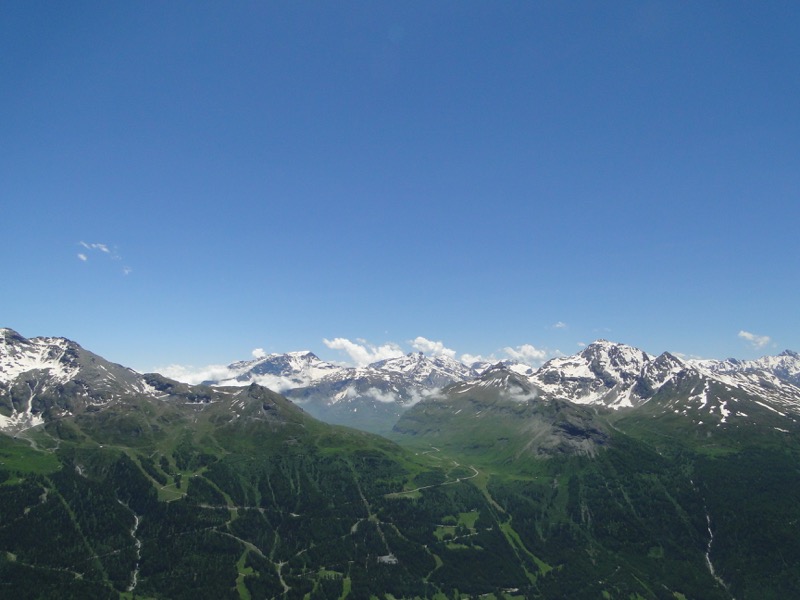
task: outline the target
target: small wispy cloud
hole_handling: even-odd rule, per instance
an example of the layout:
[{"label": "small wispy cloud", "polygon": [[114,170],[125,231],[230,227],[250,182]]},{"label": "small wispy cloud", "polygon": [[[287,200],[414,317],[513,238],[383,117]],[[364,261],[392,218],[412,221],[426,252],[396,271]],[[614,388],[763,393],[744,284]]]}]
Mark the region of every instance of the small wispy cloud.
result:
[{"label": "small wispy cloud", "polygon": [[374,345],[370,344],[364,340],[352,341],[346,338],[334,338],[333,340],[323,339],[323,342],[328,348],[345,352],[356,366],[365,366],[371,363],[381,360],[398,357],[404,355],[403,351],[397,344],[390,342],[380,345]]},{"label": "small wispy cloud", "polygon": [[751,344],[754,349],[760,349],[764,347],[771,342],[771,338],[768,336],[755,334],[744,330],[738,332],[738,337],[746,341]]},{"label": "small wispy cloud", "polygon": [[434,388],[432,389],[424,389],[420,390],[412,389],[410,391],[410,398],[405,402],[405,406],[408,407],[414,406],[414,405],[427,398],[437,396],[441,394],[441,388]]},{"label": "small wispy cloud", "polygon": [[[84,241],[79,241],[77,244],[85,250],[77,253],[77,258],[82,262],[88,262],[92,254],[104,255],[112,260],[121,260],[122,258],[116,251],[111,249],[107,244],[94,242],[95,243],[88,243]],[[128,266],[122,266],[122,273],[126,276],[132,273],[133,269]]]},{"label": "small wispy cloud", "polygon": [[669,352],[679,359],[683,361],[700,361],[707,360],[706,357],[701,356],[693,354],[689,354],[676,351]]},{"label": "small wispy cloud", "polygon": [[552,329],[567,329],[568,325],[562,321],[558,321],[551,326]]},{"label": "small wispy cloud", "polygon": [[389,404],[398,402],[400,399],[398,395],[390,391],[382,391],[374,387],[372,387],[367,390],[365,394],[382,403]]},{"label": "small wispy cloud", "polygon": [[88,250],[97,250],[106,254],[112,254],[111,251],[106,244],[100,243],[87,243],[81,240],[78,244]]},{"label": "small wispy cloud", "polygon": [[524,391],[520,389],[513,389],[513,388],[501,393],[501,395],[510,400],[521,403],[525,403],[535,399],[538,397],[538,393],[534,391],[528,392]]}]

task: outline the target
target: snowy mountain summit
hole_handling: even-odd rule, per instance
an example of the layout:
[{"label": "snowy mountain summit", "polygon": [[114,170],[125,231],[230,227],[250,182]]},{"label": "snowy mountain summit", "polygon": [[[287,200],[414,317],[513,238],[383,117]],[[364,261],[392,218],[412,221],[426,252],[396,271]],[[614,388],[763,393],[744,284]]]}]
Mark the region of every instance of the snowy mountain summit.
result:
[{"label": "snowy mountain summit", "polygon": [[298,351],[280,354],[276,353],[252,360],[235,362],[228,367],[231,374],[229,378],[203,382],[207,384],[220,385],[248,385],[254,382],[279,392],[294,388],[310,385],[328,376],[343,371],[343,367],[323,361],[310,351]]},{"label": "snowy mountain summit", "polygon": [[42,424],[46,415],[55,417],[91,406],[101,406],[128,395],[154,395],[154,391],[139,374],[132,370],[110,362],[84,349],[75,342],[60,337],[39,337],[28,339],[10,329],[0,329],[0,430],[20,430]]},{"label": "snowy mountain summit", "polygon": [[604,340],[598,340],[576,355],[551,359],[530,376],[531,383],[543,393],[564,398],[574,402],[590,404],[597,403],[617,408],[633,405],[636,394],[634,387],[646,366],[653,361],[647,353],[633,347]]},{"label": "snowy mountain summit", "polygon": [[15,380],[21,375],[30,371],[48,371],[54,382],[65,382],[77,372],[78,367],[76,363],[74,353],[70,352],[70,342],[63,338],[36,338],[29,340],[10,329],[0,329],[0,385],[7,385]]},{"label": "snowy mountain summit", "polygon": [[770,372],[780,380],[800,386],[800,354],[790,350],[786,350],[776,356],[766,356],[753,360],[740,360],[732,358],[721,361],[699,361],[698,363],[713,371],[720,373],[743,373]]},{"label": "snowy mountain summit", "polygon": [[451,384],[475,378],[479,372],[461,363],[445,356],[429,357],[420,352],[378,361],[362,367],[348,367],[322,361],[313,353],[305,351],[274,354],[253,360],[236,362],[228,366],[229,377],[203,382],[209,385],[231,385],[242,386],[256,383],[282,393],[318,418],[333,423],[355,426],[378,432],[388,431],[399,415],[410,406],[439,389]]},{"label": "snowy mountain summit", "polygon": [[693,422],[719,425],[745,421],[754,415],[788,418],[795,423],[800,416],[800,388],[795,384],[800,367],[800,356],[787,350],[778,357],[767,357],[754,361],[737,361],[683,360],[667,352],[655,357],[630,346],[599,340],[574,356],[551,359],[530,377],[531,384],[542,396],[565,399],[577,404],[601,405],[614,409],[634,408],[647,405],[648,409],[657,412],[669,411],[693,418]]},{"label": "snowy mountain summit", "polygon": [[477,373],[469,367],[453,359],[445,357],[428,357],[420,352],[378,361],[363,367],[347,367],[323,361],[311,352],[303,351],[271,355],[254,360],[231,363],[228,368],[233,375],[229,378],[204,382],[216,385],[247,385],[254,382],[279,391],[325,383],[329,385],[336,382],[367,378],[392,379],[399,384],[406,385],[410,384],[427,387],[439,387],[475,377]]},{"label": "snowy mountain summit", "polygon": [[383,360],[370,364],[369,368],[382,372],[398,375],[421,386],[434,387],[443,387],[449,384],[474,378],[477,374],[474,370],[460,362],[444,356],[427,357],[421,351],[400,357]]}]

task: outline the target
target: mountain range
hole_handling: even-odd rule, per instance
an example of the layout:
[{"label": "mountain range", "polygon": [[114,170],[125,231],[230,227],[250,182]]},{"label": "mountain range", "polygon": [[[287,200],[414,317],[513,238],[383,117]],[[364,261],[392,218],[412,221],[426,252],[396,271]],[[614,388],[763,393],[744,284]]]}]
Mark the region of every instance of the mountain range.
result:
[{"label": "mountain range", "polygon": [[[231,364],[231,378],[194,386],[114,364],[64,338],[30,338],[5,328],[0,331],[0,583],[17,598],[262,598],[359,600],[404,598],[521,600],[529,598],[800,598],[800,357],[791,351],[753,361],[686,360],[669,353],[653,356],[626,345],[599,340],[572,356],[554,358],[537,369],[515,363],[464,365],[450,359],[413,354],[359,368],[331,365],[304,351]],[[365,424],[385,432],[384,437],[350,427]],[[343,428],[316,419],[314,413],[351,425]]]},{"label": "mountain range", "polygon": [[331,423],[344,424],[379,433],[388,432],[402,412],[423,398],[450,384],[475,378],[482,371],[474,366],[468,366],[447,357],[430,357],[417,353],[379,361],[364,367],[346,367],[322,361],[310,351],[268,355],[258,359],[233,363],[228,368],[229,378],[204,381],[208,385],[246,385],[257,383],[284,394],[316,417]]},{"label": "mountain range", "polygon": [[[231,364],[228,368],[231,377],[203,382],[207,386],[248,386],[255,383],[281,393],[322,421],[352,426],[377,433],[388,433],[403,413],[424,399],[439,397],[448,385],[469,383],[485,385],[482,375],[498,367],[514,373],[531,388],[528,394],[583,404],[620,409],[638,407],[673,390],[683,390],[682,410],[698,422],[735,423],[765,411],[794,422],[800,405],[800,355],[791,351],[754,360],[685,360],[667,352],[655,357],[630,346],[599,339],[575,355],[551,359],[537,369],[512,361],[466,365],[451,358],[414,353],[356,368],[324,362],[311,352],[289,352]],[[27,339],[7,328],[0,330],[0,403],[0,429],[13,430],[41,424],[44,418],[67,414],[76,404],[97,407],[129,394],[159,395],[149,377],[108,361],[63,338],[46,337]]]},{"label": "mountain range", "polygon": [[[343,367],[322,361],[311,352],[278,354],[232,364],[229,369],[235,376],[225,380],[207,381],[208,385],[246,385],[255,382],[277,390],[305,408],[310,414],[328,422],[350,425],[378,433],[389,432],[401,414],[423,399],[437,396],[449,385],[479,380],[488,369],[500,366],[517,374],[531,385],[531,393],[550,398],[557,398],[579,404],[601,405],[615,409],[635,407],[645,403],[661,389],[692,381],[698,382],[691,397],[708,415],[728,413],[742,419],[742,411],[735,410],[741,395],[760,398],[777,412],[792,411],[800,402],[800,355],[788,350],[777,356],[751,360],[685,360],[667,352],[656,357],[624,344],[598,340],[573,356],[553,358],[537,369],[515,361],[466,365],[447,357],[430,357],[417,353],[377,362],[362,368]],[[723,390],[737,391],[729,398]]]}]

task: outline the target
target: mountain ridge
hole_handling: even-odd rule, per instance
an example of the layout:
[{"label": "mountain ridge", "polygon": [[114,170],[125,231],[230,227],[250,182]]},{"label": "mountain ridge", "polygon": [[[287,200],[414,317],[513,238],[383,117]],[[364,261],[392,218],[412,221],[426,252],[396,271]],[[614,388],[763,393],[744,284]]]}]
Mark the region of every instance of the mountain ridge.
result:
[{"label": "mountain ridge", "polygon": [[[315,416],[331,423],[350,425],[378,433],[388,432],[406,410],[456,384],[479,380],[499,366],[525,379],[537,395],[618,410],[638,407],[650,401],[663,387],[662,400],[668,389],[685,389],[689,379],[697,382],[683,398],[716,422],[724,424],[748,414],[747,409],[735,409],[746,397],[750,406],[757,398],[774,413],[794,420],[800,405],[800,355],[790,350],[753,360],[686,360],[668,352],[653,356],[632,346],[600,339],[573,355],[552,358],[535,370],[507,360],[479,370],[448,357],[413,352],[360,367],[347,367],[323,361],[310,351],[297,351],[231,363],[230,377],[202,382],[208,387],[247,386],[256,383],[283,394]],[[46,409],[55,414],[70,409],[46,398],[48,392],[68,386],[73,397],[98,405],[126,394],[155,395],[155,391],[136,371],[104,360],[66,338],[42,337],[27,339],[10,328],[0,330],[0,393],[5,398],[0,407],[0,429],[17,429],[40,424]],[[26,382],[25,373],[42,373],[35,387],[32,379]],[[87,380],[92,382],[94,397],[87,392]],[[734,396],[722,397],[735,390]]]}]

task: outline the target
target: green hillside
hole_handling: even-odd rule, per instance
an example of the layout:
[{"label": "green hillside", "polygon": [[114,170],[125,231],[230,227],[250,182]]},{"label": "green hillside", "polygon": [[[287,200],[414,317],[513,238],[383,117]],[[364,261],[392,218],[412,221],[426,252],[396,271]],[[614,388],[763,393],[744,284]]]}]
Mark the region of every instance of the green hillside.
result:
[{"label": "green hillside", "polygon": [[[395,441],[317,421],[283,397],[256,385],[245,388],[203,388],[148,375],[156,395],[135,396],[53,420],[0,439],[0,597],[27,598],[391,599],[658,598],[786,598],[800,595],[798,448],[778,437],[754,435],[726,444],[694,439],[653,414],[627,415],[490,391],[461,395],[456,410],[445,401],[421,403],[406,413],[396,429]],[[721,429],[712,433],[721,440],[733,440]]]},{"label": "green hillside", "polygon": [[739,426],[718,421],[698,426],[684,415],[664,410],[660,403],[672,405],[674,398],[660,397],[636,410],[614,412],[545,398],[521,397],[519,388],[514,390],[456,385],[441,397],[420,403],[400,418],[392,437],[401,444],[421,449],[432,445],[455,461],[467,461],[482,474],[473,481],[490,500],[510,544],[522,547],[521,556],[534,556],[535,565],[547,564],[532,587],[541,597],[750,598],[800,598],[800,445],[792,432],[775,427],[773,419]]}]

